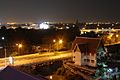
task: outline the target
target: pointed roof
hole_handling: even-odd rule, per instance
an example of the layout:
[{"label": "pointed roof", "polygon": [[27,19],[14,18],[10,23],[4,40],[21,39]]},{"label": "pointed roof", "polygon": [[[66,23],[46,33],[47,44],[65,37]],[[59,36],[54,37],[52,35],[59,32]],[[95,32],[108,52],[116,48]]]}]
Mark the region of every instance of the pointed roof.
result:
[{"label": "pointed roof", "polygon": [[0,72],[0,80],[46,80],[46,79],[41,77],[41,79],[35,78],[23,72],[21,72],[17,70],[10,66],[8,66]]},{"label": "pointed roof", "polygon": [[87,44],[78,44],[79,50],[80,48],[81,53],[87,53],[88,49],[88,48]]},{"label": "pointed roof", "polygon": [[81,37],[76,37],[72,45],[72,50],[74,50],[77,44],[79,48],[80,49],[84,52],[87,51],[87,53],[96,53],[96,52],[98,48],[98,47],[103,45],[102,42],[103,41],[99,38],[95,38]]}]

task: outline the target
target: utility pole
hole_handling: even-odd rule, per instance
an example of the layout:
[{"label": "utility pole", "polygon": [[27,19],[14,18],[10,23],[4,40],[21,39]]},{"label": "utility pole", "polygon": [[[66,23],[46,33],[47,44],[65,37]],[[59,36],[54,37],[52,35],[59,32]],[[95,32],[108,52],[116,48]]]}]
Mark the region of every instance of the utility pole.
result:
[{"label": "utility pole", "polygon": [[6,55],[6,48],[4,48],[5,58],[5,68],[7,66]]},{"label": "utility pole", "polygon": [[3,41],[4,45],[3,43],[4,54],[5,66],[6,67],[7,66],[6,55],[6,50],[5,41],[5,37],[2,37],[2,39],[4,42]]}]

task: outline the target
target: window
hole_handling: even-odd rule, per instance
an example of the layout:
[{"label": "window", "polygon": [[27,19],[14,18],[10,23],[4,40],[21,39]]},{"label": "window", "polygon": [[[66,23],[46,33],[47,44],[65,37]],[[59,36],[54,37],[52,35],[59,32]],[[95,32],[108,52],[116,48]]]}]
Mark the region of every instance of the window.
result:
[{"label": "window", "polygon": [[87,62],[90,62],[89,58],[88,60],[87,58]]},{"label": "window", "polygon": [[87,59],[84,59],[84,62],[87,62]]},{"label": "window", "polygon": [[94,63],[96,61],[92,60],[91,59],[91,63]]}]

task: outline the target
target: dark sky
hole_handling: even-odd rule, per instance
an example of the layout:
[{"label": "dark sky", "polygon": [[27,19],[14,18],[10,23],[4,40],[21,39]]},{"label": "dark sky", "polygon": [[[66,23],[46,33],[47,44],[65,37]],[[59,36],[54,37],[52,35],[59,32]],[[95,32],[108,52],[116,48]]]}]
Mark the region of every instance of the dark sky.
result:
[{"label": "dark sky", "polygon": [[53,21],[64,22],[62,21],[68,22],[75,21],[77,18],[80,21],[120,21],[120,1],[118,0],[0,0],[0,20],[1,22],[5,22],[9,21],[10,22],[36,22],[49,21]]}]

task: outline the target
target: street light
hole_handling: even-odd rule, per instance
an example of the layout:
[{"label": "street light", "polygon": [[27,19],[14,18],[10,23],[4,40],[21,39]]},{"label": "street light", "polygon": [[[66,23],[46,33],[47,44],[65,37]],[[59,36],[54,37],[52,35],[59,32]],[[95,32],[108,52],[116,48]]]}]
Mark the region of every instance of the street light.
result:
[{"label": "street light", "polygon": [[63,41],[62,39],[57,40],[57,42],[54,38],[53,41],[54,44],[53,46],[56,50],[57,48],[57,51],[62,47]]},{"label": "street light", "polygon": [[53,42],[55,43],[56,41],[54,38]]},{"label": "street light", "polygon": [[52,75],[51,77],[50,75],[50,79],[53,79]]},{"label": "street light", "polygon": [[57,44],[57,50],[61,48],[63,41],[64,40],[60,39]]},{"label": "street light", "polygon": [[54,50],[56,41],[54,38],[53,41],[52,45],[49,46],[52,47]]},{"label": "street light", "polygon": [[22,44],[17,44],[15,45],[19,47],[17,48],[22,48]]},{"label": "street light", "polygon": [[6,38],[2,37],[2,41],[3,40]]},{"label": "street light", "polygon": [[20,52],[19,49],[23,47],[23,45],[21,44],[16,44],[17,48],[18,46],[18,52]]},{"label": "street light", "polygon": [[115,41],[118,42],[119,40],[119,34],[116,34],[115,37]]},{"label": "street light", "polygon": [[119,36],[117,33],[116,37],[118,38]]},{"label": "street light", "polygon": [[[7,64],[6,63],[6,48],[4,43],[4,51],[5,63],[5,68]],[[5,37],[0,38],[4,41],[5,39]]]},{"label": "street light", "polygon": [[20,44],[19,43],[18,48],[22,48],[22,44]]},{"label": "street light", "polygon": [[63,40],[59,40],[59,44],[62,44],[63,42]]}]

